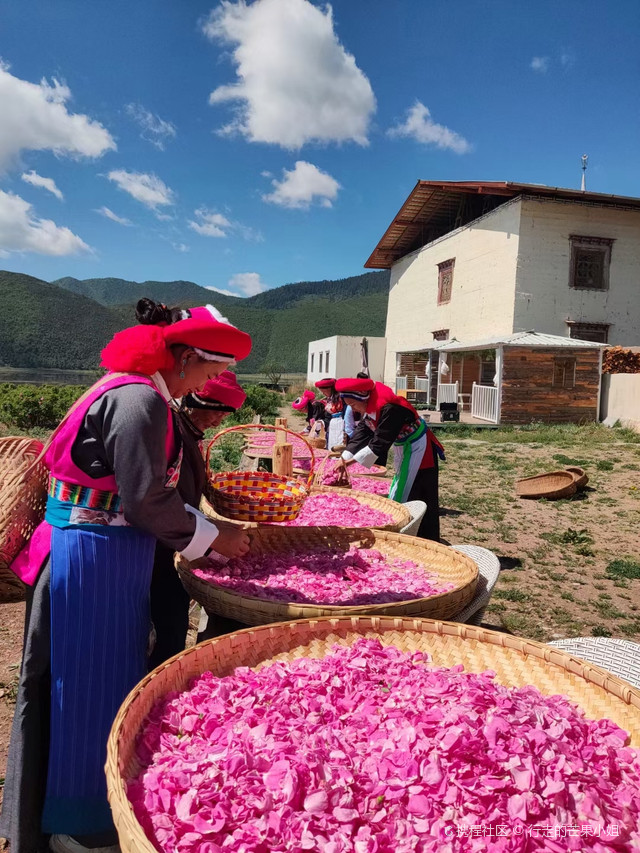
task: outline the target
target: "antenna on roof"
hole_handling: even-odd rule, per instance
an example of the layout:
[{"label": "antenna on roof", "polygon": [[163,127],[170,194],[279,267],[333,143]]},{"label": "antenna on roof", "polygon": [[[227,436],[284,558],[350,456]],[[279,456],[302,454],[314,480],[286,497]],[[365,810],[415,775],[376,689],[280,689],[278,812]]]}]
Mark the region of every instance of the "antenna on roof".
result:
[{"label": "antenna on roof", "polygon": [[588,155],[584,154],[581,158],[582,164],[581,169],[582,167],[582,172],[581,191],[584,192],[586,191],[586,182],[585,175],[587,167]]}]

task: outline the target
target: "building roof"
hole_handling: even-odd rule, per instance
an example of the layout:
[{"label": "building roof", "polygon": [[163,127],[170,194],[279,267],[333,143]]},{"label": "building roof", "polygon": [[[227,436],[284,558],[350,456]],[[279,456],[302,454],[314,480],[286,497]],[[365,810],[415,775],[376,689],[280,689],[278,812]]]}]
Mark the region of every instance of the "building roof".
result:
[{"label": "building roof", "polygon": [[416,185],[387,229],[364,266],[375,269],[387,269],[403,256],[452,231],[469,223],[511,199],[524,195],[541,198],[640,209],[640,198],[627,197],[533,184],[506,182],[448,182],[419,180]]},{"label": "building roof", "polygon": [[459,341],[454,339],[433,345],[429,349],[444,352],[466,351],[486,349],[492,349],[500,346],[515,347],[536,347],[552,349],[556,348],[579,349],[598,349],[605,348],[610,345],[566,337],[541,333],[533,331],[526,331],[504,336],[499,336],[473,341]]}]

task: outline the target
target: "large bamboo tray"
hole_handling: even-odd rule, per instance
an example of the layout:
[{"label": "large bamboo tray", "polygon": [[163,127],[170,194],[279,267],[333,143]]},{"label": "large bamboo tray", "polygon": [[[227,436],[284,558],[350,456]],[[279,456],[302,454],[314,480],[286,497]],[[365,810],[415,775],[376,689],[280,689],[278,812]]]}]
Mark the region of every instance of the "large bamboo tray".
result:
[{"label": "large bamboo tray", "polygon": [[[353,497],[361,503],[372,508],[388,514],[393,518],[392,522],[376,529],[399,531],[411,522],[411,515],[404,505],[384,497],[365,492],[361,492],[354,489],[340,489],[335,487],[321,486],[315,486],[310,487],[310,494],[341,494],[347,497]],[[253,522],[236,522],[218,513],[206,497],[202,497],[200,510],[213,519],[222,520],[234,523],[245,528],[254,528],[260,527],[264,525]]]},{"label": "large bamboo tray", "polygon": [[534,499],[544,498],[550,500],[569,497],[575,493],[578,488],[573,474],[565,470],[556,471],[517,480],[516,485],[516,495],[523,498]]},{"label": "large bamboo tray", "polygon": [[420,650],[430,654],[435,665],[449,667],[460,663],[469,672],[495,671],[497,682],[507,686],[535,685],[544,695],[562,694],[579,704],[589,718],[598,719],[606,717],[630,733],[631,746],[640,747],[640,691],[599,667],[546,645],[474,626],[427,620],[380,617],[354,617],[301,621],[253,628],[209,640],[171,659],[147,676],[128,696],[114,721],[107,747],[106,774],[109,800],[123,853],[157,853],[157,849],[147,838],[135,817],[126,795],[126,783],[142,770],[135,755],[136,739],[145,718],[155,703],[168,692],[187,690],[192,679],[209,670],[220,677],[231,674],[238,666],[258,667],[274,660],[290,661],[300,657],[322,657],[337,643],[348,645],[363,636],[378,637],[384,645],[392,645],[409,652]]},{"label": "large bamboo tray", "polygon": [[449,619],[465,608],[474,596],[478,575],[478,566],[469,557],[451,548],[428,540],[385,531],[323,527],[261,527],[251,532],[250,554],[288,554],[322,548],[341,548],[347,551],[351,544],[373,548],[390,557],[413,560],[438,576],[439,580],[456,584],[453,590],[431,597],[379,604],[349,606],[273,601],[242,595],[215,585],[195,575],[193,570],[202,565],[200,561],[191,562],[177,556],[176,567],[187,592],[209,612],[237,620],[246,625],[256,625],[295,619],[358,614],[397,615]]}]

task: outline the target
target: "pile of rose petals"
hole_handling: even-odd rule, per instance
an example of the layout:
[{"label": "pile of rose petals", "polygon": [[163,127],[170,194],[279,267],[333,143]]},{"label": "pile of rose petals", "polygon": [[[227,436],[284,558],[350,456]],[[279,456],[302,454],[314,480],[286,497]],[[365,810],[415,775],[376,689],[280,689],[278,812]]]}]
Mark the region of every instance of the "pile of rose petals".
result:
[{"label": "pile of rose petals", "polygon": [[432,669],[423,653],[407,654],[372,639],[360,639],[350,647],[336,646],[325,658],[268,664],[256,672],[244,666],[223,679],[205,672],[186,693],[169,693],[148,715],[136,748],[143,770],[128,786],[128,796],[145,833],[163,853],[282,853],[289,850],[321,853],[461,853],[518,853],[576,851],[628,853],[640,849],[640,752],[625,746],[628,735],[609,720],[588,721],[579,708],[562,696],[545,697],[534,687],[508,688],[495,683],[493,672],[464,673],[461,666]]},{"label": "pile of rose petals", "polygon": [[351,606],[397,602],[431,597],[455,589],[455,584],[444,582],[413,561],[387,557],[374,549],[351,546],[349,551],[334,549],[310,550],[299,553],[265,554],[233,559],[223,564],[212,562],[195,570],[195,574],[206,581],[241,595],[283,602]]},{"label": "pile of rose petals", "polygon": [[294,520],[278,523],[284,526],[334,526],[358,528],[375,527],[384,527],[394,523],[393,517],[389,514],[366,504],[360,502],[355,498],[337,493],[321,493],[311,495],[306,499],[298,516]]},{"label": "pile of rose petals", "polygon": [[[360,476],[351,480],[351,487],[355,490],[386,497],[389,492],[391,484],[390,480],[379,477],[370,477]],[[336,474],[330,473],[325,476],[322,481],[322,485],[329,486],[340,486]]]}]

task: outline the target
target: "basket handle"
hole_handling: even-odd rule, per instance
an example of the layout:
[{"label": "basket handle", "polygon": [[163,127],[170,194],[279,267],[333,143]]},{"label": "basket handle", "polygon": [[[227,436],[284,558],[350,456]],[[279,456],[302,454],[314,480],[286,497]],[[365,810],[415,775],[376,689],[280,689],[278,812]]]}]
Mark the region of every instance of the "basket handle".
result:
[{"label": "basket handle", "polygon": [[209,442],[206,453],[206,468],[208,472],[210,468],[210,458],[211,450],[216,441],[222,436],[229,433],[258,429],[280,431],[300,439],[306,444],[310,451],[311,457],[311,466],[306,486],[311,487],[314,479],[315,455],[313,447],[304,436],[287,428],[266,424],[243,424],[226,428],[217,433]]},{"label": "basket handle", "polygon": [[[329,454],[323,458],[314,476],[314,484],[322,486],[322,478],[325,472],[324,470],[327,463],[330,459],[335,459],[336,457]],[[344,468],[347,483],[351,486],[352,485],[350,476],[347,467]]]}]

